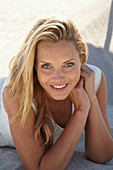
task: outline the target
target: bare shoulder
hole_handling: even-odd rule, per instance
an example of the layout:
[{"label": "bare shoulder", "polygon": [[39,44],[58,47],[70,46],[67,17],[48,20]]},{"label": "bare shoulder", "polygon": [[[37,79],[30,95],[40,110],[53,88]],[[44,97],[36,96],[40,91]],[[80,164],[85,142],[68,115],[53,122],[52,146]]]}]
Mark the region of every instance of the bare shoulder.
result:
[{"label": "bare shoulder", "polygon": [[10,118],[15,115],[15,112],[16,114],[19,108],[19,101],[11,95],[10,87],[9,86],[5,86],[3,90],[3,92],[2,96],[4,108],[6,112],[7,113],[9,118]]},{"label": "bare shoulder", "polygon": [[[10,88],[11,87],[7,86],[5,87],[4,87],[2,96],[4,108],[6,112],[8,115],[9,120],[18,113],[20,105],[20,103],[18,99],[13,97],[11,93]],[[35,121],[35,116],[33,108],[31,106],[30,113],[28,119],[29,120],[31,121],[28,121],[29,123],[33,125]]]},{"label": "bare shoulder", "polygon": [[[97,92],[97,97],[101,96],[103,94],[103,90],[104,92],[105,97],[108,97],[106,96],[107,94],[107,90],[106,79],[104,74],[101,70],[101,80],[99,88]],[[101,97],[101,99],[102,99],[102,98]]]},{"label": "bare shoulder", "polygon": [[100,86],[97,92],[97,97],[98,101],[101,111],[102,114],[105,122],[108,128],[110,133],[111,133],[110,127],[107,114],[107,88],[105,76],[103,72],[102,71],[101,80]]},{"label": "bare shoulder", "polygon": [[[105,110],[106,113],[107,109],[107,89],[105,76],[103,72],[101,72],[101,80],[99,88],[97,92],[97,98],[99,102],[100,106],[102,110]],[[103,107],[104,109],[102,109]]]},{"label": "bare shoulder", "polygon": [[[45,147],[41,144],[43,143],[43,139],[41,135],[38,135],[37,140],[37,142],[34,137],[35,131],[35,126],[36,120],[33,108],[31,107],[23,128],[20,127],[21,123],[22,122],[18,121],[12,124],[10,124],[10,128],[13,140],[17,151],[22,161],[27,169],[36,169],[36,168],[38,165],[44,152],[45,152]],[[16,115],[19,109],[19,101],[16,99],[12,97],[9,86],[6,86],[3,91],[3,104],[6,111],[9,119]]]}]

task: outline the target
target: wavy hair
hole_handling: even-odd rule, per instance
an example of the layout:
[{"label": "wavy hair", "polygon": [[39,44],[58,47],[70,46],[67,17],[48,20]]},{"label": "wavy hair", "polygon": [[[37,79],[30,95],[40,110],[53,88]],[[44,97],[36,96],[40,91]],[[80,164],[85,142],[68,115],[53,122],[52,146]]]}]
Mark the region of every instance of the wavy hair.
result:
[{"label": "wavy hair", "polygon": [[[82,39],[78,30],[74,24],[70,19],[63,17],[49,17],[51,18],[46,18],[38,20],[32,29],[27,36],[18,54],[11,60],[10,65],[10,79],[9,84],[13,97],[14,97],[18,98],[20,105],[18,113],[15,115],[11,121],[12,124],[20,119],[21,123],[22,127],[23,127],[30,111],[32,105],[32,101],[34,103],[37,109],[38,117],[36,121],[35,130],[35,138],[37,141],[37,137],[40,133],[43,136],[44,140],[44,144],[46,147],[50,147],[52,145],[53,141],[53,129],[46,102],[46,95],[38,80],[35,68],[36,58],[37,49],[38,43],[42,40],[46,40],[56,42],[62,40],[74,41],[75,46],[79,53],[79,57],[82,58],[82,63],[86,62],[87,56],[87,51],[86,46]],[[38,94],[38,96],[35,95]]]}]

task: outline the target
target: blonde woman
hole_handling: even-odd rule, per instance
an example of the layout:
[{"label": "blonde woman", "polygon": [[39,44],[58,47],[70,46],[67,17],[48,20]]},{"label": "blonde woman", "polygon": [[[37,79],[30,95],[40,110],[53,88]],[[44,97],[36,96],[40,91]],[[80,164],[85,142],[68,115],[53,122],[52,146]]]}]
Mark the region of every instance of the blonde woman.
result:
[{"label": "blonde woman", "polygon": [[5,112],[5,116],[10,144],[15,147],[26,169],[33,170],[63,170],[69,162],[75,150],[83,130],[85,129],[85,152],[88,159],[98,163],[104,163],[110,160],[113,155],[113,140],[107,116],[107,96],[106,83],[104,75],[100,69],[94,66],[85,64],[87,57],[87,53],[86,46],[73,22],[70,19],[53,17],[39,20],[34,26],[28,35],[22,47],[17,55],[13,59],[10,64],[10,74],[7,81],[5,83],[2,96],[3,100],[3,105]]}]

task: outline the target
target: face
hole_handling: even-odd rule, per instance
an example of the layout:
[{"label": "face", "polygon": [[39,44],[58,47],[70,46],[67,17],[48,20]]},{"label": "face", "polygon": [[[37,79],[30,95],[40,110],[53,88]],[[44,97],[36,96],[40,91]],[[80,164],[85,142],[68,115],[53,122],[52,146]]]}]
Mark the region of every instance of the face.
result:
[{"label": "face", "polygon": [[75,47],[73,42],[69,41],[62,41],[54,42],[44,41],[40,41],[37,48],[37,55],[36,59],[37,61],[36,68],[38,79],[41,85],[50,97],[51,96],[53,99],[58,100],[62,100],[66,99],[72,90],[76,85],[79,80],[80,76],[80,72],[81,64],[79,57],[79,54]]}]

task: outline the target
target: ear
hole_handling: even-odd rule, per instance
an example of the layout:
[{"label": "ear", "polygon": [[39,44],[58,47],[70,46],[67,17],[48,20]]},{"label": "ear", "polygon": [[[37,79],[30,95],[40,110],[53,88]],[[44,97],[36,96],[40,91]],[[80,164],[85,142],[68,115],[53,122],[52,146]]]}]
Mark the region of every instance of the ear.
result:
[{"label": "ear", "polygon": [[80,66],[81,68],[84,60],[82,59],[84,58],[80,58]]},{"label": "ear", "polygon": [[80,58],[81,65],[83,65],[84,64],[86,60],[86,56],[85,55],[81,55]]}]

